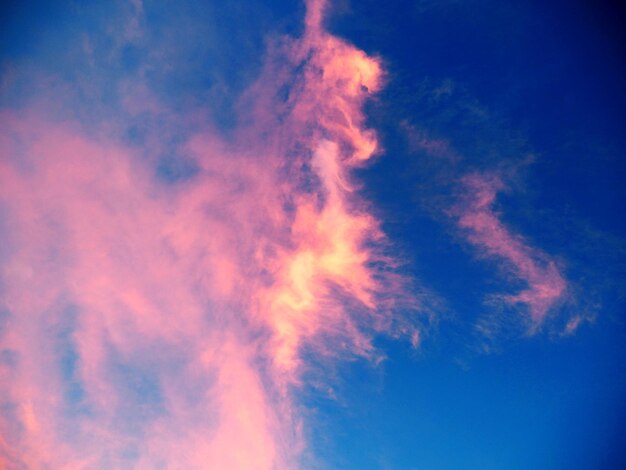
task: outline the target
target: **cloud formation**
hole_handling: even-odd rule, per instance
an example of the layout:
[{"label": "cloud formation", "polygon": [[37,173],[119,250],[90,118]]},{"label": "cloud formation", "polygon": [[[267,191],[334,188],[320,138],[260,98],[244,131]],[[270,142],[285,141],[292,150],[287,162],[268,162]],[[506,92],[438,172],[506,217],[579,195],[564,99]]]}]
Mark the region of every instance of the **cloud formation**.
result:
[{"label": "cloud formation", "polygon": [[[357,172],[383,153],[375,131],[367,127],[363,105],[386,84],[382,63],[324,28],[325,1],[309,0],[300,34],[268,36],[259,69],[250,66],[228,85],[228,75],[248,60],[213,47],[209,55],[196,44],[205,31],[197,31],[181,45],[177,34],[193,23],[193,8],[168,23],[171,10],[156,14],[138,0],[124,6],[77,40],[54,74],[40,57],[5,69],[0,96],[0,466],[11,468],[200,468],[277,470],[300,468],[310,441],[301,391],[311,387],[327,390],[322,369],[344,358],[361,357],[376,363],[383,355],[374,347],[376,335],[405,336],[417,348],[422,336],[417,313],[429,313],[412,281],[403,276],[371,204],[363,198]],[[508,225],[495,204],[506,186],[496,171],[503,152],[475,149],[476,160],[441,134],[395,116],[419,171],[417,195],[434,223],[423,230],[425,243],[440,243],[451,219],[482,258],[493,260],[512,292],[488,296],[527,318],[530,332],[537,331],[574,290],[557,262]],[[463,130],[470,134],[477,118],[489,120],[482,106],[462,100]],[[447,79],[428,96],[447,110],[458,86]],[[572,334],[585,319],[580,313],[565,324],[565,334]],[[205,58],[211,66],[197,66],[196,57]],[[254,71],[255,81],[243,79]]]},{"label": "cloud formation", "polygon": [[[9,468],[178,468],[279,469],[296,468],[307,438],[294,394],[307,368],[304,351],[325,358],[350,354],[375,357],[371,333],[408,334],[416,344],[419,331],[406,319],[392,318],[391,311],[400,302],[416,307],[384,251],[384,237],[350,173],[377,153],[376,134],[364,127],[363,102],[383,85],[380,62],[323,30],[324,1],[308,1],[305,32],[300,38],[280,38],[271,46],[260,78],[244,93],[239,107],[246,117],[228,140],[207,124],[189,135],[177,136],[175,128],[143,143],[151,152],[167,152],[172,134],[183,142],[176,145],[189,167],[157,167],[156,160],[118,131],[114,115],[92,132],[76,121],[56,119],[40,104],[1,111],[0,205],[3,218],[2,289],[2,402],[0,422],[2,464]],[[121,82],[125,111],[148,122],[173,122],[176,116],[154,98],[143,80]],[[142,8],[133,9],[132,38],[137,38]]]},{"label": "cloud formation", "polygon": [[525,306],[532,322],[531,329],[536,329],[544,320],[550,311],[565,294],[567,289],[567,284],[554,261],[545,254],[529,245],[523,238],[513,233],[500,219],[500,214],[494,210],[494,204],[498,193],[506,188],[498,176],[473,173],[462,178],[461,184],[465,190],[463,200],[452,212],[457,218],[458,226],[463,229],[469,242],[477,247],[481,255],[499,260],[506,270],[510,271],[516,278],[527,284],[527,288],[514,295],[503,295],[498,297],[509,304],[516,305],[520,304]]}]

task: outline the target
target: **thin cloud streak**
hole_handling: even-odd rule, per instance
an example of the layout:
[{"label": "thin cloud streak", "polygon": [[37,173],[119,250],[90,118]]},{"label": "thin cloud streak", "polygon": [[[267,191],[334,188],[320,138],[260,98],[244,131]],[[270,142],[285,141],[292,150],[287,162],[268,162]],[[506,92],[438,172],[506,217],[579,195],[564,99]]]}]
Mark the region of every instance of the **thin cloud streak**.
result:
[{"label": "thin cloud streak", "polygon": [[526,283],[528,287],[515,295],[499,295],[498,298],[511,305],[524,305],[532,321],[531,330],[538,328],[555,305],[566,295],[567,283],[553,260],[537,249],[532,247],[521,237],[512,233],[500,219],[500,216],[493,207],[498,193],[506,188],[500,177],[493,175],[474,173],[462,178],[461,182],[464,192],[462,202],[455,207],[452,213],[456,218],[458,226],[463,230],[469,242],[477,247],[481,255],[499,260],[505,269],[511,272],[518,279]]}]

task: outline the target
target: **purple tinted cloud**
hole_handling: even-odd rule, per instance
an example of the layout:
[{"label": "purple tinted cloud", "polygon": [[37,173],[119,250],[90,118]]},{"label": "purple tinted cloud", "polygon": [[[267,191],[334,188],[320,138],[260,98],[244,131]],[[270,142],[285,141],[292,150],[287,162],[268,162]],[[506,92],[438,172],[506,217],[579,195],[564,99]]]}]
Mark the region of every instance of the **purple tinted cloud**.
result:
[{"label": "purple tinted cloud", "polygon": [[502,222],[501,217],[494,207],[498,193],[505,189],[505,185],[499,177],[492,174],[473,173],[462,178],[461,183],[463,190],[462,202],[458,204],[452,212],[468,240],[477,248],[480,255],[498,260],[506,271],[525,283],[527,287],[517,294],[498,296],[505,302],[512,305],[522,305],[526,307],[534,328],[538,327],[544,320],[554,306],[566,295],[567,283],[554,261],[541,251],[533,247],[522,237],[514,233]]}]

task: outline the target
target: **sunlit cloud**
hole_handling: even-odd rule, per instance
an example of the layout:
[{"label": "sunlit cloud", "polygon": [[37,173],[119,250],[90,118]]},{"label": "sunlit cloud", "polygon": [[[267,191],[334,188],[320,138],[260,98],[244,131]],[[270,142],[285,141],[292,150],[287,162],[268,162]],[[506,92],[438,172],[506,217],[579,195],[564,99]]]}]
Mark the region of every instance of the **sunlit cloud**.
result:
[{"label": "sunlit cloud", "polygon": [[[307,437],[295,394],[308,367],[303,350],[328,358],[352,355],[374,358],[373,333],[405,335],[417,346],[420,334],[411,319],[391,317],[395,305],[419,309],[384,249],[385,239],[350,173],[378,153],[377,135],[365,127],[362,103],[382,86],[381,62],[323,30],[323,2],[310,1],[302,38],[281,38],[269,51],[259,79],[243,94],[241,108],[247,115],[228,140],[206,123],[176,146],[188,161],[188,170],[159,169],[155,155],[169,150],[172,127],[137,145],[119,131],[115,115],[105,117],[96,133],[74,120],[56,118],[47,102],[1,111],[0,200],[7,233],[2,233],[6,255],[2,260],[3,325],[2,332],[2,459],[7,467],[96,468],[188,468],[269,469],[295,468]],[[124,114],[167,124],[176,119],[141,77],[123,80],[118,85]],[[141,4],[136,4],[123,36],[133,41],[140,37]]]},{"label": "sunlit cloud", "polygon": [[506,294],[498,295],[499,299],[512,306],[523,305],[531,320],[531,329],[537,329],[556,304],[566,295],[567,283],[556,264],[548,255],[533,247],[519,235],[514,234],[502,221],[499,213],[494,207],[498,193],[506,189],[503,181],[496,175],[484,175],[475,173],[464,177],[461,182],[465,192],[462,200],[452,212],[456,217],[458,225],[465,233],[469,242],[477,248],[480,255],[497,260],[502,264],[504,273],[508,272],[528,286],[517,294]]},{"label": "sunlit cloud", "polygon": [[[564,395],[557,385],[583,384],[586,372],[599,370],[591,360],[577,377],[566,361],[577,356],[576,367],[606,331],[582,347],[573,343],[599,322],[606,305],[622,301],[620,256],[624,242],[593,229],[592,220],[559,212],[581,177],[577,171],[559,173],[569,165],[570,154],[545,158],[557,140],[554,109],[539,101],[526,109],[519,99],[556,82],[558,67],[542,76],[501,51],[522,51],[528,28],[502,29],[502,24],[539,25],[534,6],[505,5],[496,10],[455,1],[424,1],[391,9],[377,2],[284,1],[150,2],[121,0],[84,5],[59,1],[51,14],[16,6],[5,23],[15,22],[0,63],[0,468],[284,470],[378,466],[391,468],[478,463],[498,443],[523,436],[520,454],[535,446],[540,458],[567,410],[553,408],[557,396],[576,409],[595,389]],[[615,225],[609,190],[603,197],[571,199],[590,212],[605,208],[607,226]],[[477,438],[461,431],[477,416],[483,423]],[[488,462],[518,462],[506,446]],[[535,436],[532,432],[541,413],[545,428]],[[515,121],[529,126],[528,136],[512,127]],[[552,37],[552,24],[544,18],[546,37]],[[459,32],[453,39],[440,24]]]}]

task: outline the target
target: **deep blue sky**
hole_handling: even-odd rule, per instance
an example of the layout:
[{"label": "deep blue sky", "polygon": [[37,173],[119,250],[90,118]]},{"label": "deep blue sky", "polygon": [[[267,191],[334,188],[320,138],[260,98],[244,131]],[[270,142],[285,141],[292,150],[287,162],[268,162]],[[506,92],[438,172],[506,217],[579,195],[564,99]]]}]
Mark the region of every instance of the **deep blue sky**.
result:
[{"label": "deep blue sky", "polygon": [[[386,71],[386,88],[367,106],[368,124],[378,132],[384,152],[358,176],[397,253],[406,261],[403,270],[442,300],[437,319],[429,327],[418,351],[403,342],[376,340],[387,359],[377,366],[357,360],[338,366],[335,399],[311,390],[303,395],[312,439],[308,465],[331,469],[569,469],[618,468],[626,463],[623,435],[626,418],[626,319],[624,315],[626,232],[626,93],[624,8],[609,2],[478,0],[359,1],[336,0],[327,24],[330,31],[382,60]],[[178,48],[167,57],[176,67],[147,76],[151,86],[173,108],[207,109],[226,133],[238,122],[234,102],[259,73],[268,35],[300,34],[304,7],[296,1],[238,1],[230,2],[145,2],[149,41],[128,49],[113,67],[103,59],[108,79],[132,73],[151,47],[159,48],[173,38]],[[510,190],[498,200],[503,221],[535,246],[559,261],[575,295],[553,315],[563,324],[568,316],[581,312],[586,319],[572,336],[549,326],[532,335],[505,325],[494,338],[482,336],[474,327],[486,310],[485,295],[511,286],[492,262],[476,258],[445,210],[455,203],[457,180],[467,173],[494,170],[510,174]],[[96,73],[67,53],[67,46],[84,31],[103,28],[100,18],[117,14],[114,6],[87,7],[79,2],[11,2],[1,7],[0,37],[2,66],[33,65],[71,80]],[[458,160],[443,162],[411,146],[407,128],[444,142]],[[128,139],[140,145],[150,124],[129,116]],[[98,103],[113,114],[117,108],[115,90],[99,85]],[[176,156],[165,155],[161,169],[167,179],[188,171],[183,163],[168,167]],[[19,86],[1,97],[3,105],[20,103],[28,94]],[[109,44],[94,44],[102,52]],[[86,111],[71,109],[80,118]]]},{"label": "deep blue sky", "polygon": [[[619,468],[626,460],[622,440],[626,390],[624,299],[624,265],[626,149],[626,73],[623,8],[611,3],[573,2],[469,1],[378,2],[368,1],[339,4],[330,29],[386,61],[389,85],[370,109],[371,124],[383,133],[386,153],[365,175],[367,190],[386,212],[387,229],[414,263],[409,268],[447,298],[451,311],[418,353],[385,342],[389,358],[381,372],[352,367],[345,391],[350,408],[330,404],[321,443],[335,459],[331,468],[447,469],[451,468],[512,469]],[[488,354],[480,352],[485,340],[472,335],[472,321],[480,310],[480,294],[489,275],[454,240],[447,222],[437,214],[440,200],[447,199],[451,182],[459,173],[517,162],[529,154],[535,155],[517,188],[502,201],[503,217],[541,248],[566,260],[568,278],[579,284],[580,299],[567,309],[596,309],[595,320],[568,338],[544,332],[532,337],[511,337],[497,340]],[[457,168],[429,166],[425,156],[411,151],[402,130],[402,122],[408,122],[448,142],[464,159]],[[450,92],[436,101],[431,92],[447,82]],[[373,375],[375,386],[359,387]]]}]

